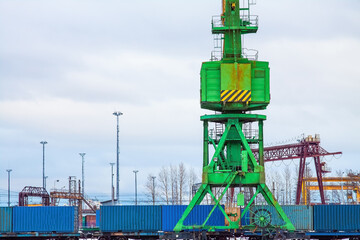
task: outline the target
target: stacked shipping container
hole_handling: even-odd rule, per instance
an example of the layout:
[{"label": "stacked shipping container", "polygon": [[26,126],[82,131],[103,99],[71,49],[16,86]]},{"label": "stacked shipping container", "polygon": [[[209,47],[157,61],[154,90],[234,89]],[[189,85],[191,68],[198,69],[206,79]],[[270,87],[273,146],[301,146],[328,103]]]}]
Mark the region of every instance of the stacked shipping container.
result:
[{"label": "stacked shipping container", "polygon": [[360,231],[360,205],[314,205],[314,230],[318,232],[348,231],[352,232],[356,231]]},{"label": "stacked shipping container", "polygon": [[[184,212],[187,206],[174,206],[103,206],[96,216],[92,215],[87,217],[87,221],[91,228],[94,224],[100,227],[101,232],[145,232],[152,233],[160,231],[171,231]],[[34,232],[45,233],[49,232],[68,233],[76,233],[78,230],[77,207],[0,207],[0,233],[7,233],[12,232],[19,233]],[[281,206],[297,230],[321,232],[360,232],[360,205],[317,205],[313,206]],[[185,225],[198,225],[203,223],[213,206],[200,205],[196,207],[185,221]],[[282,225],[283,223],[272,207],[266,206],[252,206],[248,215],[242,220],[242,225],[248,225],[249,217],[258,209],[265,208],[271,213],[271,225]],[[224,217],[220,210],[216,209],[206,225],[220,226],[225,224]]]},{"label": "stacked shipping container", "polygon": [[69,233],[73,233],[78,231],[78,224],[77,217],[78,213],[76,207],[60,207],[51,206],[47,207],[13,207],[13,232],[19,233],[26,232],[50,232]]},{"label": "stacked shipping container", "polygon": [[101,231],[106,232],[134,232],[141,231],[152,232],[156,232],[161,230],[161,206],[102,206],[100,212],[101,210],[100,219],[100,227]]},{"label": "stacked shipping container", "polygon": [[[162,231],[172,231],[184,212],[187,207],[186,205],[168,205],[166,206],[162,206]],[[210,205],[197,205],[185,220],[183,225],[199,225],[203,223],[214,206]],[[216,208],[206,224],[206,225],[217,226],[222,226],[225,224],[225,220],[224,216],[220,210]]]}]

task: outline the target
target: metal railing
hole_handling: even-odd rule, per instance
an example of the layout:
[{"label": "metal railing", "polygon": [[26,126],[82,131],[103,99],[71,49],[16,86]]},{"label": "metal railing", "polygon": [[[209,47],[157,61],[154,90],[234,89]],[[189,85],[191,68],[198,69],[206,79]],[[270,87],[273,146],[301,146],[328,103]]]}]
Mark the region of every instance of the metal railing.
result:
[{"label": "metal railing", "polygon": [[[258,59],[258,51],[254,49],[250,49],[244,48],[242,50],[242,57],[248,59],[248,60],[257,61]],[[217,48],[215,48],[211,53],[211,61],[220,61],[223,57],[223,51],[221,47],[221,49]]]},{"label": "metal railing", "polygon": [[214,61],[220,61],[222,59],[223,55],[223,54],[222,50],[218,50],[216,49],[212,51],[211,54],[211,59],[209,60]]},{"label": "metal railing", "polygon": [[242,57],[247,59],[250,60],[257,61],[258,59],[258,51],[254,49],[250,49],[244,48],[242,50]]},{"label": "metal railing", "polygon": [[[241,26],[257,27],[258,25],[258,16],[256,15],[250,15],[244,14],[246,15],[242,15],[239,17],[243,20],[242,21],[240,25]],[[224,27],[224,20],[221,15],[217,15],[212,17],[212,26],[213,28],[220,27]]]}]

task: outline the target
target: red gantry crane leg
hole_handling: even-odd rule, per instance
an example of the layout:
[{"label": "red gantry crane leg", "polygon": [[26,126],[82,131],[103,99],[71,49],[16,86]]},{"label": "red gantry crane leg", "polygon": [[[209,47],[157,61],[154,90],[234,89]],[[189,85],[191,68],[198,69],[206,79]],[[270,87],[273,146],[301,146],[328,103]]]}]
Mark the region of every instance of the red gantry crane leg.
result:
[{"label": "red gantry crane leg", "polygon": [[[314,160],[315,167],[319,189],[322,204],[326,204],[322,177],[322,173],[327,172],[322,169],[322,164],[320,160],[320,156],[338,155],[343,153],[341,152],[329,152],[320,146],[320,138],[317,134],[315,138],[313,138],[310,136],[304,138],[297,143],[293,144],[282,145],[269,147],[264,148],[264,162],[279,161],[295,159],[300,159],[299,168],[299,172],[296,195],[296,204],[300,204],[302,193],[302,185],[304,181],[305,167],[307,158],[313,158]],[[258,159],[258,149],[252,149],[253,152],[256,159]]]}]

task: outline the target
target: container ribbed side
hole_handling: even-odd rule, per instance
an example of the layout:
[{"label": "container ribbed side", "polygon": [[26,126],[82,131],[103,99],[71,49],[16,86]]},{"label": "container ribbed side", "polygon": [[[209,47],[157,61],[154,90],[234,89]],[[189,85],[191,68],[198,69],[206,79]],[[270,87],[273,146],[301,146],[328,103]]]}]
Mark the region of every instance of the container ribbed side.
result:
[{"label": "container ribbed side", "polygon": [[136,232],[140,231],[149,232],[156,232],[161,230],[161,206],[101,206],[100,219],[100,225],[101,231],[106,232]]},{"label": "container ribbed side", "polygon": [[[174,227],[183,214],[187,206],[185,205],[167,205],[162,207],[162,231],[173,231]],[[205,220],[213,207],[212,205],[196,205],[184,222],[184,225],[188,226],[197,225],[201,225]],[[206,225],[213,226],[224,226],[225,222],[225,218],[221,211],[217,208],[216,208],[209,219]]]},{"label": "container ribbed side", "polygon": [[319,232],[340,231],[360,231],[360,205],[314,205],[314,230]]},{"label": "container ribbed side", "polygon": [[51,232],[68,233],[72,233],[77,232],[78,220],[76,224],[75,217],[75,207],[65,207],[44,206],[40,207],[13,207],[13,231],[17,233],[32,232]]},{"label": "container ribbed side", "polygon": [[0,207],[0,233],[5,233],[12,232],[12,208],[10,207]]}]

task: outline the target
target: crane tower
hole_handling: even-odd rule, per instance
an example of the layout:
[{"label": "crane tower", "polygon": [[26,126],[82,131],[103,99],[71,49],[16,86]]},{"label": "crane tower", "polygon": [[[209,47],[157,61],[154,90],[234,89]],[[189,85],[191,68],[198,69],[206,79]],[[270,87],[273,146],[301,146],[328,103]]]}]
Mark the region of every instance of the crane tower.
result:
[{"label": "crane tower", "polygon": [[[242,38],[244,34],[256,33],[258,29],[258,17],[250,15],[250,10],[253,0],[241,0],[241,6],[239,0],[223,0],[222,16],[213,17],[212,26],[216,47],[221,51],[213,52],[211,61],[203,62],[201,70],[201,108],[216,111],[217,114],[200,116],[203,123],[203,164],[202,183],[189,205],[176,225],[173,231],[180,231],[188,229],[205,229],[212,231],[219,229],[230,229],[249,228],[253,226],[241,226],[241,219],[249,209],[258,194],[262,195],[268,204],[275,207],[276,211],[285,223],[280,228],[290,230],[296,230],[265,183],[263,132],[263,125],[266,115],[253,114],[253,111],[265,109],[270,101],[269,76],[269,63],[252,58],[247,55],[242,45]],[[244,204],[244,195],[241,191],[237,196],[237,205],[243,208],[240,218],[235,221],[231,220],[220,203],[226,192],[230,188],[256,188],[255,193],[248,203]],[[210,195],[215,205],[207,218],[201,225],[193,226],[185,226],[184,221],[196,205],[200,204],[206,194]],[[229,223],[227,226],[210,226],[206,224],[215,208],[219,208]],[[209,123],[223,126],[223,132],[216,131],[215,136],[209,133]],[[251,136],[245,130],[244,126],[249,123],[255,125],[257,134]],[[266,216],[259,216],[258,225],[266,224]],[[252,148],[257,148],[258,160],[253,155]],[[213,193],[214,188],[222,189],[218,195]],[[215,149],[210,157],[210,147]]]}]

